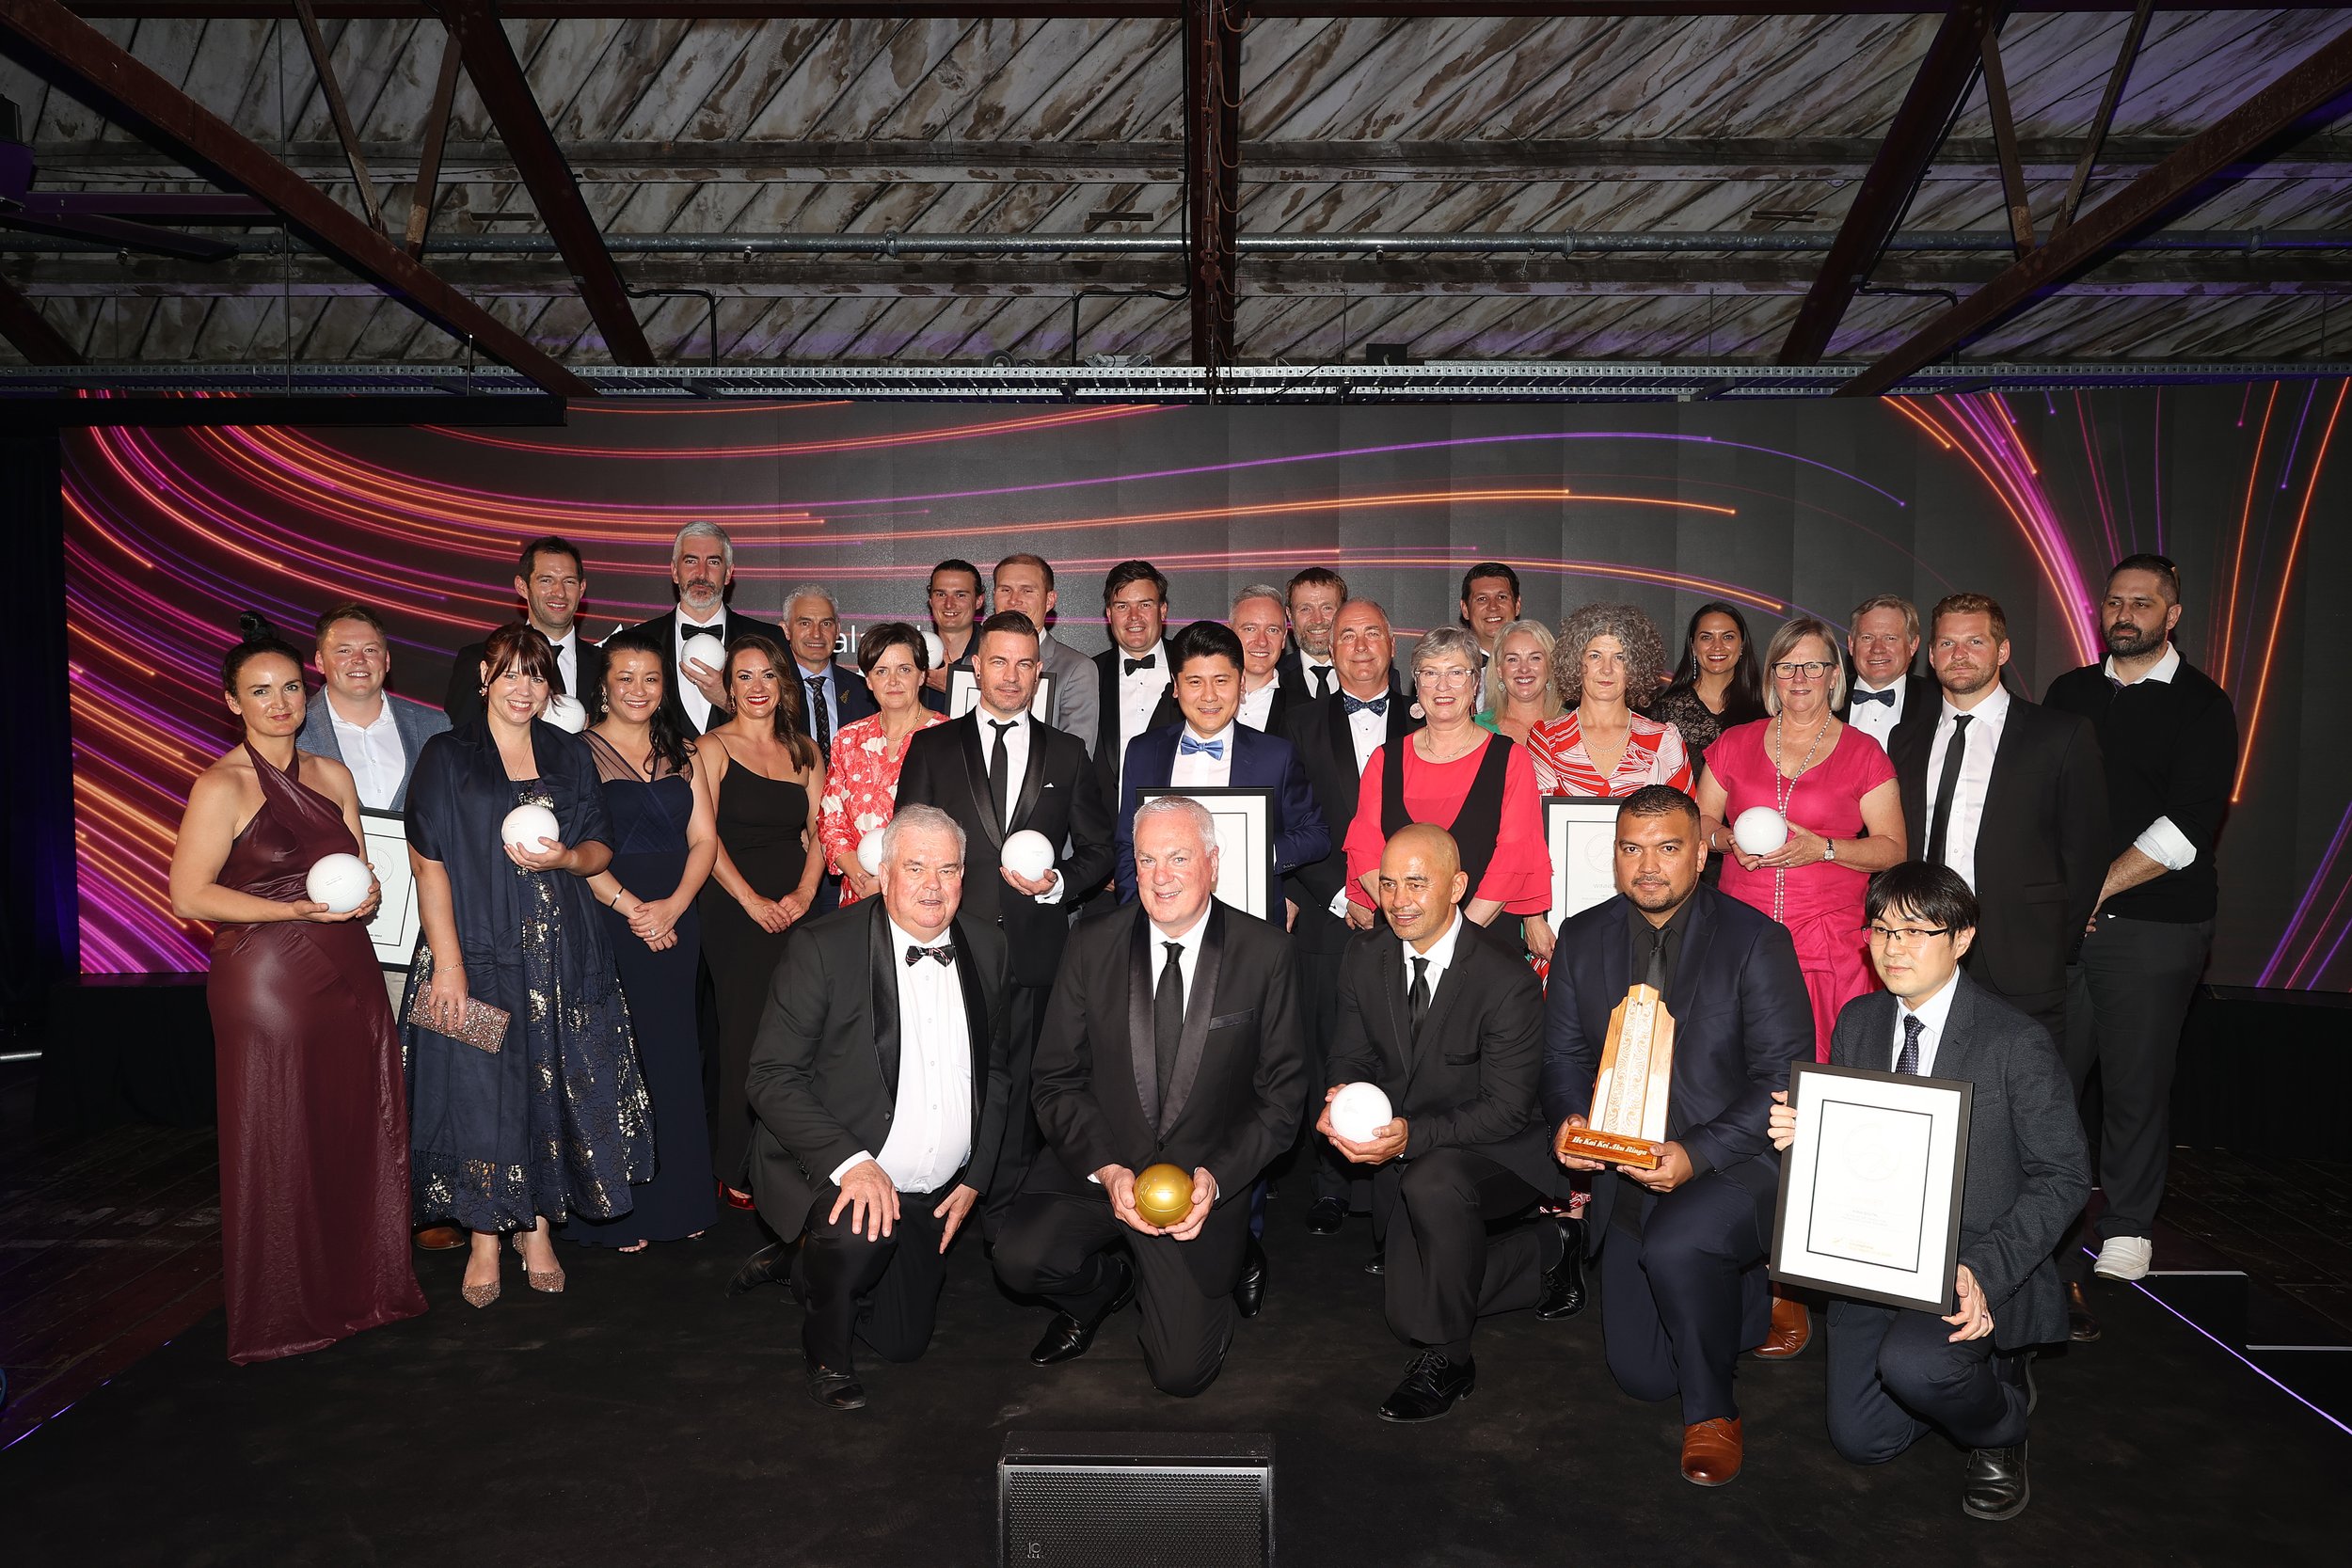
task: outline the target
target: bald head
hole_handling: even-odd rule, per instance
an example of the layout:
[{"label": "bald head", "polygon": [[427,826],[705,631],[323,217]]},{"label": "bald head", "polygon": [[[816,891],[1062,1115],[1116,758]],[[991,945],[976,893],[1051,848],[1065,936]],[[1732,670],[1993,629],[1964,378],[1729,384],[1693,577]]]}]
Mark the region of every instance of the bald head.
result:
[{"label": "bald head", "polygon": [[1444,935],[1454,918],[1455,907],[1468,891],[1468,877],[1461,871],[1457,845],[1448,832],[1429,824],[1412,824],[1399,831],[1385,846],[1378,871],[1377,887],[1380,905],[1394,934],[1424,952]]}]

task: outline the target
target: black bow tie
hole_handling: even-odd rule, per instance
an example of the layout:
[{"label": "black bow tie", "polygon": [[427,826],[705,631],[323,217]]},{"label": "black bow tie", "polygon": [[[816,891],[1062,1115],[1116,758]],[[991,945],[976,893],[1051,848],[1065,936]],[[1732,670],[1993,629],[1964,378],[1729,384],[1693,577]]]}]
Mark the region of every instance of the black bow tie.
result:
[{"label": "black bow tie", "polygon": [[1360,711],[1368,710],[1384,717],[1389,700],[1386,695],[1372,699],[1361,699],[1342,691],[1344,714],[1351,717]]},{"label": "black bow tie", "polygon": [[1851,693],[1852,702],[1861,703],[1880,703],[1891,707],[1895,705],[1897,698],[1897,689],[1892,688],[1878,691],[1867,691],[1855,688]]},{"label": "black bow tie", "polygon": [[906,949],[905,961],[909,967],[914,966],[925,957],[935,958],[943,967],[952,965],[955,956],[953,945],[949,943],[930,947],[911,945]]},{"label": "black bow tie", "polygon": [[1133,673],[1139,670],[1155,669],[1157,660],[1155,655],[1136,658],[1126,658],[1122,660],[1124,673]]}]

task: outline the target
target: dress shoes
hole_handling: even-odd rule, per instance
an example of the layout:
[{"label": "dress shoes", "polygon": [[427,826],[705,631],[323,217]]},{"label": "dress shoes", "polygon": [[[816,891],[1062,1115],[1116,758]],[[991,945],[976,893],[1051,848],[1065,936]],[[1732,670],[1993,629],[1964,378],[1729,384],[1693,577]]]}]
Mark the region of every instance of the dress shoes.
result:
[{"label": "dress shoes", "polygon": [[1585,1236],[1583,1221],[1564,1216],[1555,1220],[1563,1245],[1562,1256],[1542,1275],[1541,1291],[1535,1311],[1539,1321],[1560,1321],[1578,1315],[1587,1303],[1583,1268]]},{"label": "dress shoes", "polygon": [[1767,1337],[1753,1352],[1758,1358],[1769,1360],[1786,1360],[1799,1355],[1809,1344],[1812,1331],[1810,1311],[1803,1302],[1774,1294],[1772,1301],[1771,1325]]},{"label": "dress shoes", "polygon": [[1454,1363],[1434,1349],[1418,1352],[1403,1380],[1377,1410],[1381,1419],[1400,1424],[1434,1420],[1447,1414],[1458,1401],[1468,1396],[1474,1388],[1474,1363],[1469,1357]]},{"label": "dress shoes", "polygon": [[1970,1452],[1963,1498],[1963,1511],[1973,1517],[2001,1521],[2014,1516],[2025,1509],[2030,1499],[2026,1443],[2012,1447],[1975,1449]]},{"label": "dress shoes", "polygon": [[755,1251],[737,1271],[727,1286],[727,1293],[731,1296],[748,1292],[765,1284],[788,1282],[795,1251],[792,1243],[779,1241]]},{"label": "dress shoes", "polygon": [[1110,1265],[1120,1272],[1120,1282],[1106,1305],[1089,1319],[1083,1321],[1067,1312],[1058,1312],[1030,1354],[1031,1364],[1045,1368],[1080,1357],[1089,1349],[1102,1324],[1134,1300],[1139,1283],[1134,1266],[1123,1255],[1109,1259]]},{"label": "dress shoes", "polygon": [[867,1402],[862,1385],[854,1374],[836,1371],[813,1361],[807,1364],[807,1377],[810,1393],[817,1403],[825,1408],[843,1411],[863,1409]]},{"label": "dress shoes", "polygon": [[417,1229],[414,1233],[414,1245],[424,1250],[449,1250],[469,1244],[468,1233],[454,1225],[437,1224]]},{"label": "dress shoes", "polygon": [[2087,1343],[2099,1340],[2103,1332],[2101,1323],[2089,1307],[2085,1287],[2080,1281],[2068,1281],[2066,1287],[2066,1296],[2070,1341]]},{"label": "dress shoes", "polygon": [[2128,1282],[2140,1280],[2149,1273],[2153,1259],[2153,1248],[2150,1239],[2137,1237],[2111,1237],[2105,1242],[2092,1266],[2092,1272],[2100,1277]]},{"label": "dress shoes", "polygon": [[1233,1292],[1233,1299],[1242,1319],[1254,1319],[1262,1308],[1266,1287],[1267,1260],[1261,1243],[1253,1237],[1248,1243],[1242,1273]]},{"label": "dress shoes", "polygon": [[1314,1235],[1334,1235],[1343,1227],[1347,1212],[1346,1204],[1341,1198],[1326,1196],[1317,1198],[1308,1207],[1305,1217],[1306,1228]]},{"label": "dress shoes", "polygon": [[1702,1486],[1720,1486],[1729,1482],[1738,1477],[1743,1461],[1743,1435],[1740,1418],[1718,1418],[1686,1426],[1681,1450],[1680,1468],[1684,1480]]},{"label": "dress shoes", "polygon": [[1363,1271],[1366,1275],[1377,1277],[1385,1275],[1385,1251],[1376,1247],[1369,1256],[1363,1267]]}]

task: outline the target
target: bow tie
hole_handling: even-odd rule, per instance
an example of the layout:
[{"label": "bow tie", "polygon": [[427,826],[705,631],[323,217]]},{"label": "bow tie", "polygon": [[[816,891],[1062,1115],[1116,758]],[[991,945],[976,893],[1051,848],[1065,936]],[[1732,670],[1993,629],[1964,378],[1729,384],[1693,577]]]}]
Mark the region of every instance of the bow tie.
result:
[{"label": "bow tie", "polygon": [[943,967],[952,965],[955,956],[953,945],[948,943],[930,947],[911,945],[906,949],[905,961],[910,968],[915,965],[925,957],[935,958]]},{"label": "bow tie", "polygon": [[1155,669],[1157,660],[1155,654],[1138,658],[1122,658],[1123,673],[1131,674],[1140,670]]},{"label": "bow tie", "polygon": [[1204,752],[1214,759],[1222,761],[1224,754],[1225,743],[1222,739],[1203,741],[1186,736],[1180,739],[1180,755],[1189,755]]},{"label": "bow tie", "polygon": [[1851,692],[1851,700],[1856,703],[1878,703],[1892,707],[1897,701],[1897,689],[1891,687],[1883,690],[1867,692],[1857,688]]},{"label": "bow tie", "polygon": [[1344,715],[1351,717],[1359,712],[1368,710],[1379,716],[1385,716],[1389,700],[1387,694],[1372,699],[1361,699],[1342,691]]}]

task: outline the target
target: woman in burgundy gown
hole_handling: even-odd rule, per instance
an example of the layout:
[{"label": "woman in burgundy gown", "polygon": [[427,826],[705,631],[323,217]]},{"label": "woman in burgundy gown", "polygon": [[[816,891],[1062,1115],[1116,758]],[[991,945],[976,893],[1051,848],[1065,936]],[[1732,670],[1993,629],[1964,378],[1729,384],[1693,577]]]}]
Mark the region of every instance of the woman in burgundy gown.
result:
[{"label": "woman in burgundy gown", "polygon": [[174,912],[216,926],[207,992],[215,1037],[225,1290],[230,1359],[239,1364],[309,1352],[367,1328],[420,1314],[427,1307],[411,1269],[405,1108],[396,1033],[365,922],[377,904],[374,890],[358,909],[338,915],[306,895],[307,872],[324,855],[362,853],[356,786],[342,763],[296,750],[306,703],[300,657],[254,615],[222,672],[228,706],[245,721],[246,740],[196,779],[169,872]]}]

